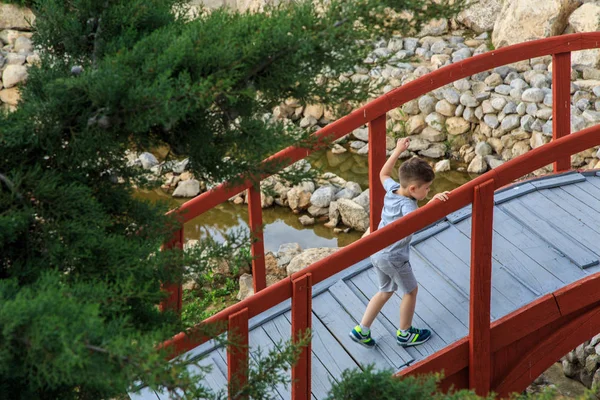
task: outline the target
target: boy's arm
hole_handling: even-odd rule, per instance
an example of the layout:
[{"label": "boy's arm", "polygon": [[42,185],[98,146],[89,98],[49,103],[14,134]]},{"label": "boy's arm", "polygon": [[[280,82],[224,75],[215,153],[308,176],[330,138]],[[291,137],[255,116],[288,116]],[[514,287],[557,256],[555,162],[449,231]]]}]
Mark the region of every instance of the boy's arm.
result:
[{"label": "boy's arm", "polygon": [[396,162],[401,154],[409,147],[410,142],[410,138],[402,138],[397,141],[396,147],[382,168],[380,172],[380,180],[383,186],[386,179],[390,178],[394,167]]}]

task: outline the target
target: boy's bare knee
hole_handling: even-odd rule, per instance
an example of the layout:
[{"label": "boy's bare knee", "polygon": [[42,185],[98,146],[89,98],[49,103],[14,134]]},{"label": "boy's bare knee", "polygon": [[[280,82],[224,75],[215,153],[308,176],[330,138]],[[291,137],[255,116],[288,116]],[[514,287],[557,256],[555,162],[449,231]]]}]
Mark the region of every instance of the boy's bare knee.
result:
[{"label": "boy's bare knee", "polygon": [[391,298],[394,292],[379,292],[379,295],[384,298],[387,299]]},{"label": "boy's bare knee", "polygon": [[412,291],[408,293],[409,295],[416,296],[418,292],[418,284]]}]

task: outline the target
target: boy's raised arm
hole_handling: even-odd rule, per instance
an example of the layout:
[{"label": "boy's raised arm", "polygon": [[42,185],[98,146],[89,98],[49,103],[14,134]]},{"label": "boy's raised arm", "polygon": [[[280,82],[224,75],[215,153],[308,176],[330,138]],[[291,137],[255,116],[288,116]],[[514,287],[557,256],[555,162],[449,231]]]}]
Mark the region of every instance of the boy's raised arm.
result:
[{"label": "boy's raised arm", "polygon": [[384,181],[390,177],[396,162],[401,154],[408,149],[410,142],[410,138],[402,138],[397,141],[396,147],[382,168],[380,172],[380,180],[383,186]]}]

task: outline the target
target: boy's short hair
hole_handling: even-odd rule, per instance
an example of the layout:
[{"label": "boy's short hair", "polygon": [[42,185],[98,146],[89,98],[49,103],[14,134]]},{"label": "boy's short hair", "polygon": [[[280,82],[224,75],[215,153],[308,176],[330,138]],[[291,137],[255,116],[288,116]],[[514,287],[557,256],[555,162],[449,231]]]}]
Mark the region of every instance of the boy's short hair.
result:
[{"label": "boy's short hair", "polygon": [[399,182],[401,186],[405,188],[412,184],[416,184],[419,186],[426,183],[432,182],[435,178],[435,174],[431,166],[424,160],[414,156],[413,158],[402,163],[398,170]]}]

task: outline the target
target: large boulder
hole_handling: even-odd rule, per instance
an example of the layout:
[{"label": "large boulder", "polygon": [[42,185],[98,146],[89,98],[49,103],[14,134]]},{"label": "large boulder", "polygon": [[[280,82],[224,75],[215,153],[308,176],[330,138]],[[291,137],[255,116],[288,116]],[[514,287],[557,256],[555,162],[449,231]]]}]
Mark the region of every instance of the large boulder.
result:
[{"label": "large boulder", "polygon": [[3,84],[5,88],[10,88],[15,86],[18,84],[26,81],[28,76],[27,68],[22,65],[9,65],[3,70],[2,78]]},{"label": "large boulder", "polygon": [[32,11],[28,8],[10,4],[0,4],[0,30],[9,29],[13,29],[23,31],[31,30],[31,25],[35,20],[35,16]]},{"label": "large boulder", "polygon": [[[595,32],[600,31],[600,3],[586,3],[572,13],[569,19],[569,24],[570,28],[574,33],[591,32]],[[600,49],[592,49],[588,50],[571,52],[572,64],[576,64],[588,66],[594,68],[600,67]]]},{"label": "large boulder", "polygon": [[190,180],[180,181],[177,187],[173,193],[173,197],[194,197],[201,193],[200,182],[195,179],[188,179]]},{"label": "large boulder", "polygon": [[287,267],[287,275],[289,276],[332,254],[336,252],[339,248],[311,248],[296,256],[290,262]]},{"label": "large boulder", "polygon": [[302,249],[299,243],[285,243],[280,245],[277,254],[277,262],[278,268],[285,268],[290,263],[293,258],[302,252]]},{"label": "large boulder", "polygon": [[323,186],[316,190],[312,195],[310,199],[311,204],[318,207],[324,208],[329,207],[330,202],[334,199],[336,192],[335,187],[328,185],[327,186]]},{"label": "large boulder", "polygon": [[481,0],[477,1],[471,1],[468,7],[458,14],[457,19],[458,22],[466,26],[477,33],[481,33],[491,31],[494,27],[495,20],[502,7],[502,0]]},{"label": "large boulder", "polygon": [[369,226],[369,216],[366,211],[362,206],[351,200],[345,199],[339,199],[337,202],[341,218],[343,223],[348,226],[358,231],[362,231],[363,232],[367,230]]},{"label": "large boulder", "polygon": [[562,34],[566,27],[570,14],[582,4],[582,0],[546,0],[542,1],[520,0],[504,0],[502,8],[496,19],[492,36],[493,45],[498,48],[518,43]]}]

